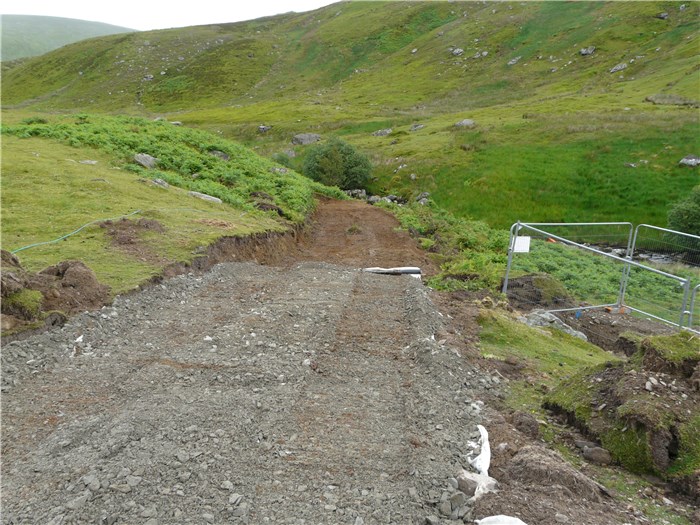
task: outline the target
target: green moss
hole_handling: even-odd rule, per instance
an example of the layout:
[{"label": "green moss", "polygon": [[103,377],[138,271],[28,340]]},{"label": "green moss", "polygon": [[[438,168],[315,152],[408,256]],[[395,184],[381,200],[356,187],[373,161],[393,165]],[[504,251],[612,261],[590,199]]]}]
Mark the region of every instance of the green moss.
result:
[{"label": "green moss", "polygon": [[672,477],[677,478],[692,475],[700,471],[700,415],[697,415],[678,427],[679,443],[679,454],[677,458],[671,466],[669,470]]},{"label": "green moss", "polygon": [[647,431],[643,427],[633,428],[629,428],[622,423],[618,423],[615,427],[602,434],[599,436],[602,444],[611,454],[613,458],[632,472],[642,474],[656,472],[651,455],[648,443]]},{"label": "green moss", "polygon": [[644,343],[647,348],[651,348],[668,361],[675,363],[680,363],[688,359],[700,359],[700,338],[696,335],[686,332],[680,332],[670,336],[655,336],[647,338]]},{"label": "green moss", "polygon": [[28,320],[36,319],[40,314],[43,297],[41,293],[36,290],[24,289],[5,298],[2,303],[2,311],[11,314],[13,314]]}]

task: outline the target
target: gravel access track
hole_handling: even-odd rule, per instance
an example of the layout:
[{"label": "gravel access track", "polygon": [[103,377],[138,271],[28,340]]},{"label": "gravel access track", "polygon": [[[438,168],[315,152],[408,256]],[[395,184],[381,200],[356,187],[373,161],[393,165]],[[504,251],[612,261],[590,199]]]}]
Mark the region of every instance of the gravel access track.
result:
[{"label": "gravel access track", "polygon": [[202,276],[184,275],[128,298],[118,298],[111,308],[77,317],[63,329],[11,344],[3,350],[3,510],[5,523],[421,523],[435,510],[429,500],[441,496],[432,486],[443,486],[475,433],[476,417],[463,421],[474,393],[461,383],[473,370],[448,348],[433,340],[441,321],[420,282],[409,276],[381,276],[321,263],[306,263],[290,268],[272,268],[249,263],[227,263]]}]

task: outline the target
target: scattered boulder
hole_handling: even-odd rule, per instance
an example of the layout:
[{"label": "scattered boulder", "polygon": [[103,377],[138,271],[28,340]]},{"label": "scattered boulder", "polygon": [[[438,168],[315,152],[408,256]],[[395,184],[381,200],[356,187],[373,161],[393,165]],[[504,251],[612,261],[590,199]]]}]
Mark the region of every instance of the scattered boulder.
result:
[{"label": "scattered boulder", "polygon": [[390,128],[386,128],[388,129],[381,129],[376,131],[371,134],[374,136],[386,136],[392,133],[393,130]]},{"label": "scattered boulder", "polygon": [[194,191],[190,191],[187,195],[191,196],[212,202],[220,204],[222,203],[222,200],[216,197]]},{"label": "scattered boulder", "polygon": [[420,202],[421,200],[425,200],[429,199],[430,195],[430,193],[428,192],[421,192],[416,198],[416,202]]},{"label": "scattered boulder", "polygon": [[211,155],[225,161],[229,161],[230,160],[230,156],[226,153],[222,151],[218,150],[210,150],[209,153]]},{"label": "scattered boulder", "polygon": [[587,446],[583,448],[583,457],[589,461],[596,464],[605,465],[609,465],[612,461],[612,457],[609,451],[601,447],[596,446],[594,447],[589,447]]},{"label": "scattered boulder", "polygon": [[272,129],[272,127],[267,125],[259,125],[257,129],[259,133],[265,133]]},{"label": "scattered boulder", "polygon": [[615,65],[613,68],[611,68],[609,72],[611,73],[615,73],[623,70],[627,68],[628,66],[629,65],[625,62]]},{"label": "scattered boulder", "polygon": [[367,201],[368,203],[373,205],[382,201],[382,198],[376,195],[373,195],[369,197],[368,196]]},{"label": "scattered boulder", "polygon": [[691,154],[686,156],[679,161],[679,165],[681,166],[696,167],[700,164],[700,157]]},{"label": "scattered boulder", "polygon": [[588,56],[594,54],[596,47],[594,46],[588,46],[590,47],[582,48],[579,52],[581,56]]},{"label": "scattered boulder", "polygon": [[574,329],[565,323],[555,315],[549,312],[540,310],[536,310],[531,312],[527,315],[519,318],[520,321],[532,327],[547,327],[556,329],[583,340],[586,341],[588,340],[585,334]]},{"label": "scattered boulder", "polygon": [[367,198],[367,195],[366,190],[362,189],[355,189],[353,190],[346,190],[345,193],[349,196],[353,198],[364,200],[368,199]]},{"label": "scattered boulder", "polygon": [[306,145],[311,144],[317,142],[322,139],[319,134],[311,133],[302,133],[295,135],[292,139],[292,144],[299,145]]},{"label": "scattered boulder", "polygon": [[464,52],[465,51],[461,48],[454,48],[451,52],[453,56],[461,56]]},{"label": "scattered boulder", "polygon": [[148,169],[154,169],[158,162],[158,159],[148,154],[144,153],[138,153],[134,155],[134,161],[144,167]]},{"label": "scattered boulder", "polygon": [[669,13],[667,12],[662,12],[655,15],[655,18],[663,20],[665,20],[669,18]]},{"label": "scattered boulder", "polygon": [[510,66],[512,66],[516,64],[521,60],[522,56],[518,56],[508,61],[507,65]]},{"label": "scattered boulder", "polygon": [[180,121],[173,121],[169,123],[174,126],[181,126],[184,124]]},{"label": "scattered boulder", "polygon": [[162,188],[167,189],[169,188],[169,184],[164,180],[160,178],[157,178],[152,181],[153,184]]},{"label": "scattered boulder", "polygon": [[426,126],[422,124],[414,124],[410,127],[410,131],[413,132],[417,131],[424,128]]},{"label": "scattered boulder", "polygon": [[466,118],[454,124],[455,127],[460,127],[471,128],[475,127],[476,124],[474,120]]}]

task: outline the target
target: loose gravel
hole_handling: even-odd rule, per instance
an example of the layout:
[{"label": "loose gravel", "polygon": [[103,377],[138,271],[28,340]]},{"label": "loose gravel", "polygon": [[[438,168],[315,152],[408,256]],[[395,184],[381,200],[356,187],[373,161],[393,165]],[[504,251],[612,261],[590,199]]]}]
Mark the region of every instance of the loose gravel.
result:
[{"label": "loose gravel", "polygon": [[112,306],[76,317],[62,328],[4,346],[2,354],[3,466],[3,522],[9,524],[97,524],[264,523],[309,524],[440,523],[439,510],[456,490],[447,481],[467,461],[484,415],[482,397],[497,377],[484,376],[466,362],[455,348],[435,339],[443,321],[420,281],[408,276],[382,276],[330,264],[309,262],[288,268],[267,267],[251,263],[224,263],[203,275],[185,274],[133,295],[117,298]]}]

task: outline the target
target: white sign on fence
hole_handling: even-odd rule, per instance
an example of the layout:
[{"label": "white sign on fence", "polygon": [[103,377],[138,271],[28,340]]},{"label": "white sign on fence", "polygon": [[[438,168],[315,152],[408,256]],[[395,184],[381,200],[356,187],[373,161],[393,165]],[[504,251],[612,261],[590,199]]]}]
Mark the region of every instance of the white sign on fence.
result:
[{"label": "white sign on fence", "polygon": [[513,251],[515,253],[529,253],[530,249],[530,245],[531,237],[529,236],[517,236],[515,240]]}]

